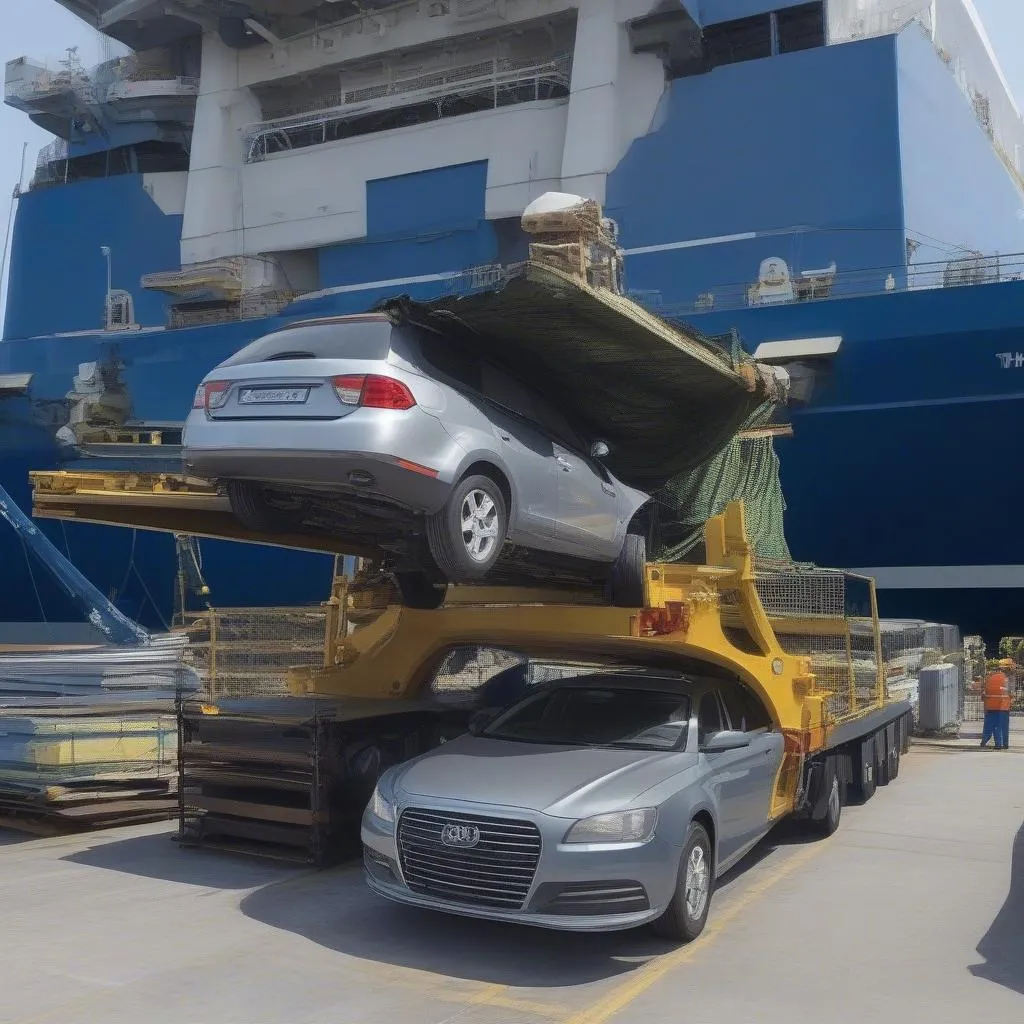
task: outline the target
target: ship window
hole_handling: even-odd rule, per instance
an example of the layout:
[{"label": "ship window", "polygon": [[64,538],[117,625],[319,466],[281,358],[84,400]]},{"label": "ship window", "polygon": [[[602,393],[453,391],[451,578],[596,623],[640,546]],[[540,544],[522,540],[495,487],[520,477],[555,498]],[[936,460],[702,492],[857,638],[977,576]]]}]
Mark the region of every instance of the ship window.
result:
[{"label": "ship window", "polygon": [[724,65],[772,56],[771,14],[764,14],[707,26],[704,31],[705,62],[709,70]]},{"label": "ship window", "polygon": [[825,46],[825,23],[823,3],[819,2],[806,3],[798,6],[784,9],[777,12],[778,47],[781,54]]},{"label": "ship window", "polygon": [[702,30],[702,59],[688,61],[670,74],[672,78],[685,77],[710,71],[716,67],[824,46],[826,42],[824,0],[810,2],[762,14],[709,25]]}]

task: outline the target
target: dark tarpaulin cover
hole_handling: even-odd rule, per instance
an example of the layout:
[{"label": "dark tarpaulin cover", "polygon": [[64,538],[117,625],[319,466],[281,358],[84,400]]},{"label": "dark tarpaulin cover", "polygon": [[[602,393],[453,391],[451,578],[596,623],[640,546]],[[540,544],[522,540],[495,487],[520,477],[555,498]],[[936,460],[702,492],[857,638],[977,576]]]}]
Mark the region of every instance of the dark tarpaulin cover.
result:
[{"label": "dark tarpaulin cover", "polygon": [[606,462],[611,472],[630,485],[653,492],[674,476],[694,470],[726,445],[769,396],[775,379],[744,354],[735,340],[728,348],[693,332],[674,327],[625,297],[591,287],[558,269],[530,262],[495,289],[419,302],[404,296],[384,302],[380,307],[398,318],[445,331],[455,344],[472,344],[526,382],[555,405],[592,440],[606,440],[611,450]]}]

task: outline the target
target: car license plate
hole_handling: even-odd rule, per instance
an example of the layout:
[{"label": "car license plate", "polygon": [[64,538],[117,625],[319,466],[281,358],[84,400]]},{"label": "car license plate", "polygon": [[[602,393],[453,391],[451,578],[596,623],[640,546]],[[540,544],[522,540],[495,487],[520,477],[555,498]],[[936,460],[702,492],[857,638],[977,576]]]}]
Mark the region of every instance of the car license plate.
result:
[{"label": "car license plate", "polygon": [[241,390],[239,397],[240,404],[300,404],[306,402],[309,394],[309,388],[248,388]]}]

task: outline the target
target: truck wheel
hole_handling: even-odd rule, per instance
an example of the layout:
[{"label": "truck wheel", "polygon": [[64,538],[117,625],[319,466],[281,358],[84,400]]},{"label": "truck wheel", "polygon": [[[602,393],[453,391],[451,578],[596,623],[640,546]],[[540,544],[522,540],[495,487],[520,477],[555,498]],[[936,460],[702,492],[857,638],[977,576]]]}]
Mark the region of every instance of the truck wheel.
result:
[{"label": "truck wheel", "polygon": [[431,576],[424,572],[395,572],[395,579],[403,606],[414,609],[433,610],[440,607],[446,599],[447,587],[442,583],[437,583]]},{"label": "truck wheel", "polygon": [[[874,737],[870,737],[870,741],[861,741],[859,754],[855,752],[854,758],[859,774],[854,789],[857,798],[861,803],[865,803],[874,795],[878,781],[877,770],[877,760]],[[865,748],[870,742],[870,751],[865,753]],[[870,777],[866,777],[868,769],[870,769]]]},{"label": "truck wheel", "polygon": [[842,792],[838,776],[833,765],[829,774],[831,781],[825,780],[828,787],[828,795],[824,815],[818,819],[812,818],[811,823],[813,831],[824,839],[836,833],[840,823],[842,804]]},{"label": "truck wheel", "polygon": [[610,599],[616,607],[636,608],[643,607],[646,557],[646,540],[644,536],[636,533],[627,533],[621,550],[613,566],[609,582]]},{"label": "truck wheel", "polygon": [[889,756],[886,746],[887,738],[884,731],[876,736],[876,756],[875,767],[877,783],[878,786],[887,786],[890,780],[890,763]]},{"label": "truck wheel", "polygon": [[666,910],[651,926],[660,937],[680,942],[690,942],[700,935],[706,923],[715,882],[711,843],[707,831],[700,823],[692,821],[683,851],[679,868],[676,890]]},{"label": "truck wheel", "polygon": [[224,483],[232,513],[247,528],[258,532],[271,533],[285,532],[294,527],[295,516],[287,510],[275,507],[269,503],[262,488],[253,483],[245,481],[230,480]]},{"label": "truck wheel", "polygon": [[494,480],[484,475],[472,475],[455,485],[444,508],[427,520],[427,536],[430,553],[443,576],[451,582],[474,582],[483,578],[499,559],[508,529],[508,510],[502,490]]},{"label": "truck wheel", "polygon": [[901,755],[900,746],[897,744],[894,748],[892,753],[889,758],[889,768],[888,775],[889,781],[895,780],[898,776],[900,767],[900,761]]}]

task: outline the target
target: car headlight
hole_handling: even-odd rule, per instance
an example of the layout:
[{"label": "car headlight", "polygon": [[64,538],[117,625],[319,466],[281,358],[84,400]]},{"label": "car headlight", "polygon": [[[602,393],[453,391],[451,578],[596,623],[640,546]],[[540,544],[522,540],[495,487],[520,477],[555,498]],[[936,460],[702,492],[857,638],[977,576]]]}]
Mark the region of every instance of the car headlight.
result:
[{"label": "car headlight", "polygon": [[645,843],[652,838],[657,822],[657,808],[643,808],[618,812],[601,814],[580,820],[570,828],[564,840],[565,843]]},{"label": "car headlight", "polygon": [[379,782],[374,790],[370,800],[369,807],[371,814],[383,822],[394,823],[395,818],[394,805],[381,794]]}]

